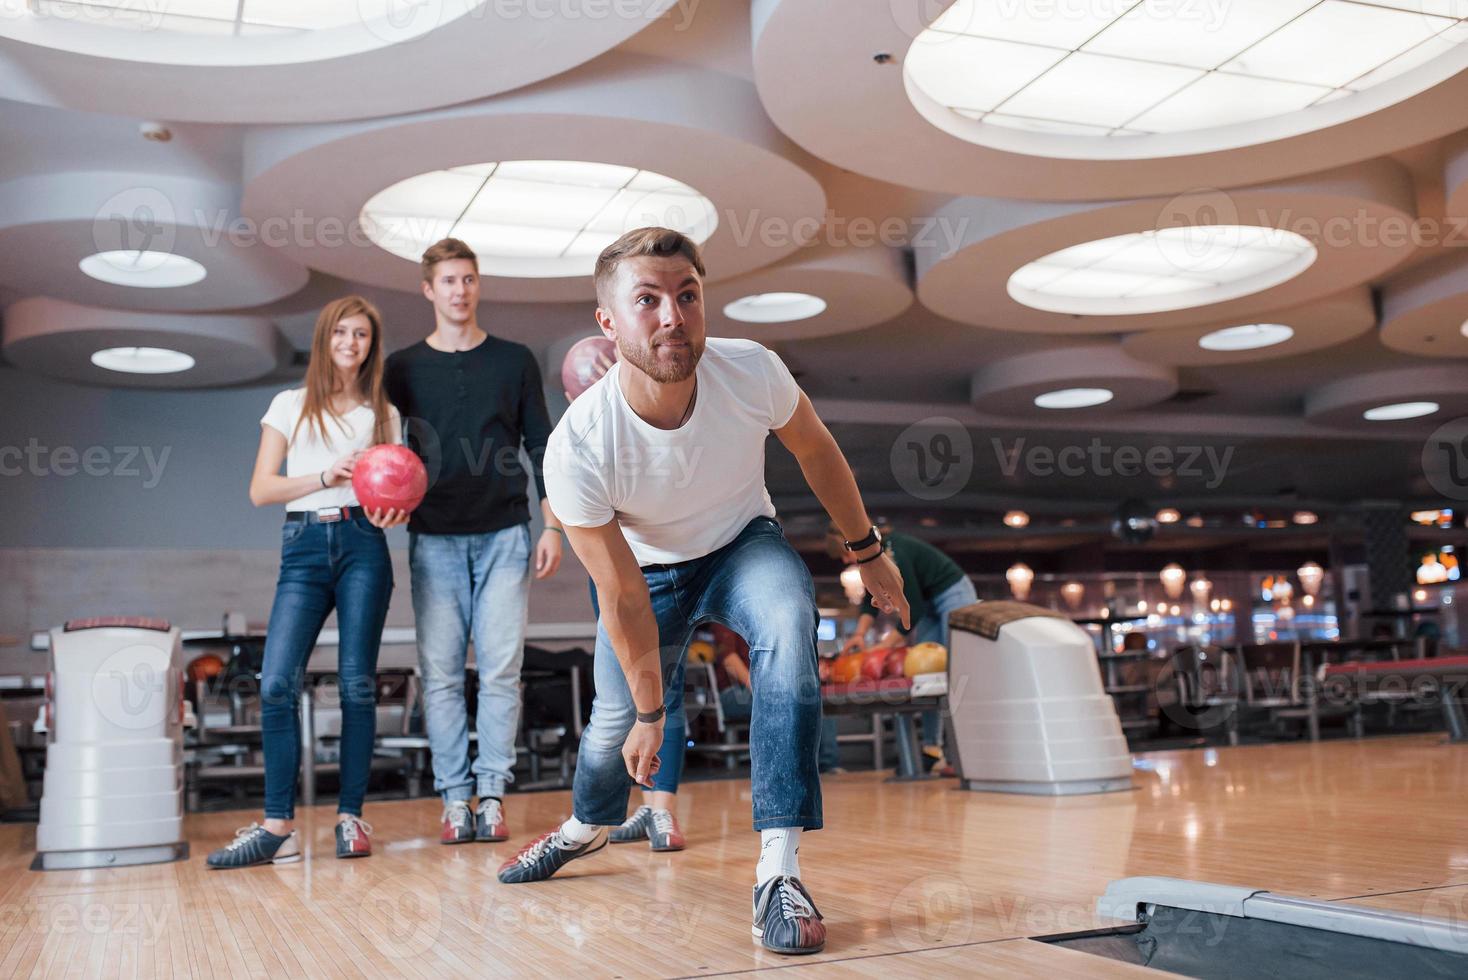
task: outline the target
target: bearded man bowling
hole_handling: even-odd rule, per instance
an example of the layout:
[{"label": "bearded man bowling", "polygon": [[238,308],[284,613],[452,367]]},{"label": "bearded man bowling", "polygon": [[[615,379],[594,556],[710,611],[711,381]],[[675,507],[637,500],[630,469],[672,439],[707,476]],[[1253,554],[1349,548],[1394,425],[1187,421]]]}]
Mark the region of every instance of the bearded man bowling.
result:
[{"label": "bearded man bowling", "polygon": [[755,876],[752,935],[780,954],[814,953],[825,947],[825,927],[799,872],[800,834],[823,826],[817,760],[821,712],[815,643],[818,618],[809,570],[785,539],[764,483],[764,445],[772,431],[797,459],[811,488],[843,533],[878,608],[910,620],[900,574],[883,550],[840,449],[778,356],[747,340],[705,339],[702,256],[696,244],[675,230],[647,228],[629,232],[602,252],[596,264],[597,322],[619,351],[619,362],[572,404],[549,439],[545,469],[549,503],[596,586],[600,612],[595,658],[595,703],[580,745],[570,820],[524,847],[498,874],[503,883],[540,881],[606,845],[607,830],[624,821],[631,784],[648,785],[663,737],[664,679],[681,663],[694,626],[711,621],[730,627],[749,643],[753,710],[750,738],[753,821],[762,838]]}]

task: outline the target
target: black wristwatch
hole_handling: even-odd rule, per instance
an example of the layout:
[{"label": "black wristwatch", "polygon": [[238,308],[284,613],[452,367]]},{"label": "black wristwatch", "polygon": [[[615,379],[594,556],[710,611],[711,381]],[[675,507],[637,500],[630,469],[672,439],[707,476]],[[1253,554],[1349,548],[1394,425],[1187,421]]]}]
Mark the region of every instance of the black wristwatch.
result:
[{"label": "black wristwatch", "polygon": [[849,541],[844,541],[844,547],[849,552],[856,552],[870,547],[875,544],[880,544],[882,541],[882,536],[877,526],[872,525],[868,534],[863,538],[855,542]]},{"label": "black wristwatch", "polygon": [[663,719],[665,712],[665,705],[660,705],[655,711],[645,713],[638,711],[636,717],[638,722],[649,724],[653,724]]}]

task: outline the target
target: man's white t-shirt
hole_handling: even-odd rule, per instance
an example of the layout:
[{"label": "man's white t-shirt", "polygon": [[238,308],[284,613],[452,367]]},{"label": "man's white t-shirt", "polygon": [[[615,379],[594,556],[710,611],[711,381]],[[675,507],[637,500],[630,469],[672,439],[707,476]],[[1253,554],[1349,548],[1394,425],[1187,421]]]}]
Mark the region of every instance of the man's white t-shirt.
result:
[{"label": "man's white t-shirt", "polygon": [[640,566],[673,563],[705,556],[733,540],[754,517],[776,515],[764,483],[764,450],[768,433],[787,424],[797,408],[801,389],[777,355],[754,341],[710,338],[697,367],[697,396],[691,418],[677,430],[657,429],[638,416],[627,403],[619,378],[624,366],[620,361],[573,402],[550,436],[545,463],[546,490],[553,512],[567,526],[598,527],[616,518]]},{"label": "man's white t-shirt", "polygon": [[[359,404],[336,421],[327,413],[322,418],[328,439],[323,441],[315,426],[307,424],[296,427],[304,406],[305,388],[281,391],[273,399],[261,422],[281,433],[287,439],[286,476],[291,477],[320,473],[330,469],[337,459],[356,450],[368,448],[373,444],[374,414],[369,404]],[[308,511],[321,508],[359,505],[352,487],[349,482],[346,486],[324,488],[287,502],[286,511]],[[400,425],[398,411],[390,406],[391,422],[389,429],[393,443],[399,441]]]}]

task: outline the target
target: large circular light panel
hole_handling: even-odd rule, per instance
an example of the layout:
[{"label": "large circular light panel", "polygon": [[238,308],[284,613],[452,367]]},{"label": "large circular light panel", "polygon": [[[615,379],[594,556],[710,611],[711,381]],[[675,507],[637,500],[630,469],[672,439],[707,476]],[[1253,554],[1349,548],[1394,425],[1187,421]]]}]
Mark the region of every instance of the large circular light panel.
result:
[{"label": "large circular light panel", "polygon": [[[1148,136],[1218,129],[1278,117],[1356,95],[1393,80],[1402,88],[1398,101],[1446,79],[1461,69],[1468,39],[1468,6],[1456,0],[1236,0],[1221,4],[1119,0],[1108,3],[1073,3],[1050,0],[958,0],[918,36],[905,56],[905,78],[914,106],[938,127],[974,142],[1013,150],[1017,131],[1076,137],[1070,154],[1053,142],[1045,143],[1049,156],[1151,157],[1159,153]],[[1242,125],[1212,150],[1252,144],[1259,136]],[[1307,132],[1320,126],[1303,112],[1294,132]]]},{"label": "large circular light panel", "polygon": [[281,53],[289,49],[271,48],[272,42],[290,42],[326,32],[351,33],[360,39],[353,46],[357,50],[407,41],[480,7],[486,0],[443,0],[432,4],[419,0],[172,0],[142,3],[136,0],[28,0],[23,14],[40,26],[65,29],[65,34],[49,29],[45,43],[96,56],[181,64],[207,64],[220,55],[216,44],[222,40],[235,42],[232,61],[241,63],[302,60]]},{"label": "large circular light panel", "polygon": [[477,252],[481,274],[513,278],[547,278],[591,275],[598,253],[627,231],[650,225],[677,229],[702,245],[717,229],[717,215],[712,202],[690,186],[651,171],[598,163],[566,161],[509,161],[453,168],[408,178],[374,195],[362,209],[362,224],[373,241],[388,252],[416,262],[429,245],[447,236],[462,239]]},{"label": "large circular light panel", "polygon": [[1075,315],[1122,315],[1156,313],[1215,304],[1268,289],[1300,274],[1315,261],[1317,250],[1307,239],[1291,231],[1253,226],[1212,225],[1166,228],[1122,235],[1076,245],[1050,254],[1019,268],[1007,282],[1008,293],[1017,302],[1040,310]]}]

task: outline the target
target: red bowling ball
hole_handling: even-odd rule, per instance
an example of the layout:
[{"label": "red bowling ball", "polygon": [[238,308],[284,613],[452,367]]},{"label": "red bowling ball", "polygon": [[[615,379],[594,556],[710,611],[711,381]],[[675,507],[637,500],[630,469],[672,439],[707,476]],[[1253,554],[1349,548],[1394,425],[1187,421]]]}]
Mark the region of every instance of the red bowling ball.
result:
[{"label": "red bowling ball", "polygon": [[576,342],[568,351],[563,360],[561,375],[564,391],[568,401],[572,401],[603,376],[617,359],[617,350],[613,341],[601,336],[593,336]]},{"label": "red bowling ball", "polygon": [[399,510],[411,512],[420,504],[426,493],[428,480],[426,470],[420,458],[411,450],[404,446],[392,444],[379,444],[367,450],[357,461],[353,469],[352,484],[359,503],[368,510]]}]

